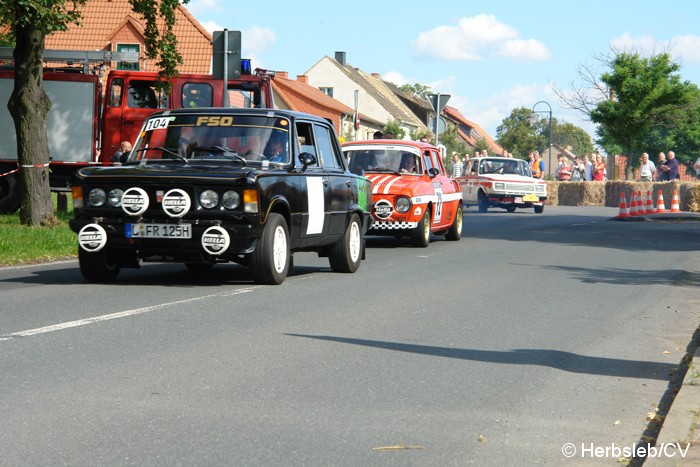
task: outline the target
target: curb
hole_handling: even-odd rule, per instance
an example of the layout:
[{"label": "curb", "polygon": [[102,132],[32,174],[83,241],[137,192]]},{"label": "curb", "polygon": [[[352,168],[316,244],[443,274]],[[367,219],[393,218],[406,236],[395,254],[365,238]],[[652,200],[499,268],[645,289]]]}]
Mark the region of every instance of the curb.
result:
[{"label": "curb", "polygon": [[[700,348],[698,348],[688,368],[682,385],[677,394],[665,419],[654,446],[676,445],[677,449],[669,450],[669,455],[649,458],[644,462],[644,466],[657,467],[683,466],[700,465]],[[678,448],[685,450],[687,446],[688,452],[684,457],[678,452]],[[672,457],[670,453],[676,454]]]}]

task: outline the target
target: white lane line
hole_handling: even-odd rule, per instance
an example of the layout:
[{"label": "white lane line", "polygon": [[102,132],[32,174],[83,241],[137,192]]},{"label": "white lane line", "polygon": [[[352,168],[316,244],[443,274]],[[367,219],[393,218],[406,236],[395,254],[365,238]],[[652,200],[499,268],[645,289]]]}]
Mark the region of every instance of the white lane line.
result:
[{"label": "white lane line", "polygon": [[164,303],[156,305],[88,318],[56,324],[48,326],[17,332],[0,336],[0,341],[8,340],[20,337],[27,337],[82,326],[88,325],[100,322],[128,317],[155,311],[172,306],[195,302],[205,300],[210,298],[232,296],[250,292],[261,286],[256,286],[228,292],[213,294],[182,300]]}]

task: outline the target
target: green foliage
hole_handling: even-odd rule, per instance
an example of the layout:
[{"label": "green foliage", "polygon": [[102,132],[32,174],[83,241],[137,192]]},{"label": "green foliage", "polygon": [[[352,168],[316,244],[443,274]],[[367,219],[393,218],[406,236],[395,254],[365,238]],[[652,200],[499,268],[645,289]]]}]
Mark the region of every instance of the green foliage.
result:
[{"label": "green foliage", "polygon": [[17,28],[22,29],[31,28],[39,30],[46,34],[66,30],[71,23],[79,23],[80,17],[79,8],[88,0],[45,0],[40,2],[35,0],[0,1],[0,24],[11,26],[16,34]]},{"label": "green foliage", "polygon": [[[621,148],[623,153],[629,156],[638,155],[642,152],[654,153],[658,150],[676,150],[680,162],[684,162],[684,157],[691,157],[678,150],[678,144],[683,144],[685,150],[696,155],[700,141],[700,135],[696,129],[699,121],[698,108],[700,104],[700,91],[696,85],[688,81],[682,82],[679,73],[680,65],[672,61],[668,53],[662,53],[645,59],[636,53],[619,53],[611,63],[611,70],[601,75],[601,81],[609,88],[611,98],[598,104],[591,112],[591,120],[598,125],[598,141],[610,155],[611,146]],[[630,157],[631,166],[638,166],[638,157]]]},{"label": "green foliage", "polygon": [[408,84],[404,84],[398,88],[405,93],[410,95],[414,95],[426,100],[428,99],[428,95],[432,93],[432,92],[429,86],[425,86],[418,83],[412,85]]},{"label": "green foliage", "polygon": [[[497,140],[502,147],[512,153],[515,157],[524,158],[533,150],[537,150],[542,153],[546,152],[549,142],[549,114],[542,118],[542,113],[535,113],[536,117],[533,122],[531,118],[532,111],[524,107],[512,109],[510,116],[503,120],[502,124],[497,129]],[[556,118],[552,118],[552,144],[557,144],[563,147],[571,146],[574,153],[583,154],[592,152],[594,148],[590,135],[583,129],[567,122],[560,123]]]},{"label": "green foliage", "polygon": [[404,129],[403,129],[399,120],[389,120],[382,130],[383,134],[391,133],[394,137],[394,139],[403,139],[406,133]]}]

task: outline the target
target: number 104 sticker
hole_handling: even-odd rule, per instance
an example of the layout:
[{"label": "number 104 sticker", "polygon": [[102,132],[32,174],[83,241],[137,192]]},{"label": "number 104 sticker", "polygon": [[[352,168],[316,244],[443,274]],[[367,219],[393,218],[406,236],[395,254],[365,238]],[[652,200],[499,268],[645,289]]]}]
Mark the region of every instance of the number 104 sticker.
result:
[{"label": "number 104 sticker", "polygon": [[173,117],[161,117],[159,118],[154,118],[149,120],[146,124],[145,131],[150,131],[160,129],[166,129]]}]

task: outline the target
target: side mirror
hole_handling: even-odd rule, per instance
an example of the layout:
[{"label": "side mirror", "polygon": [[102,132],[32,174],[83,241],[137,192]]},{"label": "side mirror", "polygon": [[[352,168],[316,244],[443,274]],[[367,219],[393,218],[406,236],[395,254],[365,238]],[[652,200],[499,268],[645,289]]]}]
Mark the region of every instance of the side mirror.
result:
[{"label": "side mirror", "polygon": [[309,165],[315,165],[317,162],[316,158],[313,154],[306,152],[304,152],[299,155],[299,159],[302,165],[304,171]]},{"label": "side mirror", "polygon": [[433,167],[428,170],[429,177],[432,178],[433,178],[437,176],[440,172],[438,168]]}]

